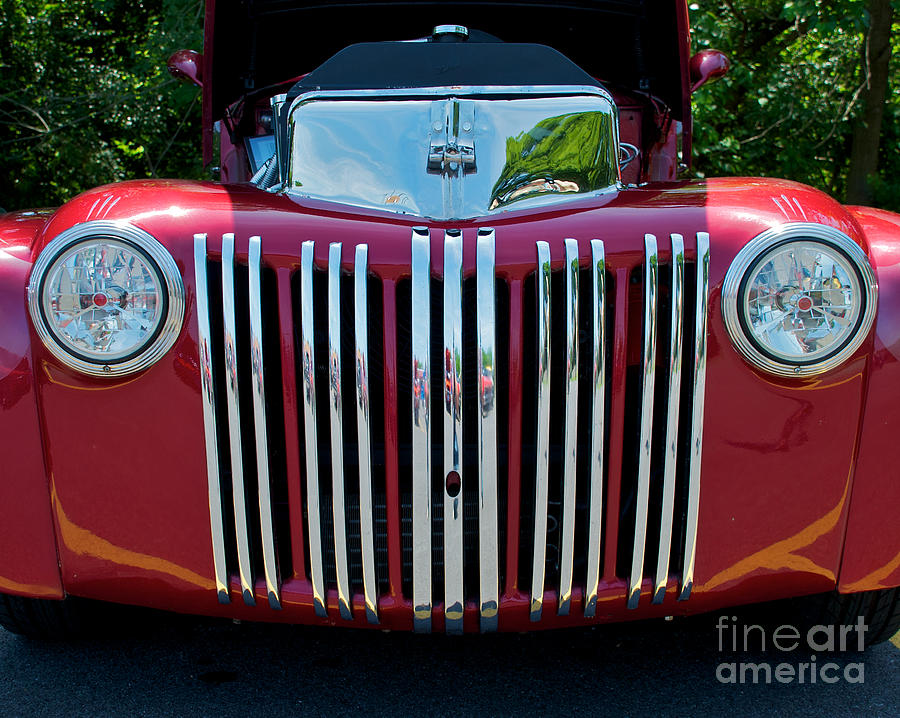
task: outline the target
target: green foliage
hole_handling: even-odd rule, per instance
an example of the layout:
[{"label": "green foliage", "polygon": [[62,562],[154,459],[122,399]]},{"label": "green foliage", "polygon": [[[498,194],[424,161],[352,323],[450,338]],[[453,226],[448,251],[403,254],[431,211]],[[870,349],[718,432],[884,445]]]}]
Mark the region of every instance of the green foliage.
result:
[{"label": "green foliage", "polygon": [[547,180],[558,186],[558,191],[585,191],[608,187],[616,181],[608,171],[603,171],[609,164],[596,161],[599,148],[608,147],[612,139],[604,115],[598,111],[547,117],[530,130],[506,139],[506,163],[492,190],[492,207],[502,205],[533,194],[545,192],[544,185]]},{"label": "green foliage", "polygon": [[[712,47],[724,51],[733,63],[728,76],[701,89],[694,96],[694,122],[696,137],[693,168],[700,177],[726,174],[785,177],[815,186],[841,199],[845,194],[853,126],[861,111],[865,75],[861,68],[861,55],[868,22],[864,0],[748,0],[719,2],[698,0],[690,5],[693,30],[693,52]],[[900,5],[896,3],[889,93],[883,121],[878,176],[875,180],[876,204],[889,209],[900,209]]]},{"label": "green foliage", "polygon": [[50,3],[33,0],[0,0],[0,166],[0,205],[6,209],[57,204],[92,186],[137,177],[176,176],[202,176],[199,158],[200,116],[199,90],[171,78],[164,64],[170,52],[183,47],[202,48],[202,0],[71,0]]}]

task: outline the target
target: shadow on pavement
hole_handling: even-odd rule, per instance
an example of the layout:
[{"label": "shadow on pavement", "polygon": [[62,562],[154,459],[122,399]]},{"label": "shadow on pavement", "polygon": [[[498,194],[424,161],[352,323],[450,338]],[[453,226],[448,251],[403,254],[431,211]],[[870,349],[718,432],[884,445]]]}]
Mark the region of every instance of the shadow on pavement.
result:
[{"label": "shadow on pavement", "polygon": [[[838,683],[808,682],[754,684],[750,673],[745,683],[721,684],[716,675],[722,662],[789,663],[812,662],[809,652],[737,654],[719,650],[715,616],[554,632],[453,638],[350,630],[174,620],[153,621],[136,637],[67,643],[41,643],[18,638],[0,630],[0,712],[7,715],[40,714],[156,716],[321,715],[354,712],[407,715],[617,714],[683,714],[736,712],[740,715],[860,715],[896,715],[900,710],[900,693],[897,689],[900,649],[888,642],[861,654],[816,657],[819,666],[832,661],[838,666],[828,675],[841,675]],[[849,663],[863,663],[863,683],[848,683],[842,676]]]}]

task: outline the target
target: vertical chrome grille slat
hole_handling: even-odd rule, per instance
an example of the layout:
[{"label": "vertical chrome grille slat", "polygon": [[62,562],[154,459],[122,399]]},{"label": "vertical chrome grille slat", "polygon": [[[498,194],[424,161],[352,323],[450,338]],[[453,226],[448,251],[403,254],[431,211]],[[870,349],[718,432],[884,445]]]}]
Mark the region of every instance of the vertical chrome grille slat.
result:
[{"label": "vertical chrome grille slat", "polygon": [[571,601],[574,564],[577,440],[578,374],[579,355],[578,346],[578,242],[568,237],[565,241],[566,327],[565,419],[564,424],[563,473],[560,584],[558,615],[568,615]]},{"label": "vertical chrome grille slat", "polygon": [[208,485],[211,537],[213,553],[214,575],[218,600],[224,604],[230,603],[226,561],[221,487],[217,439],[218,432],[216,414],[216,405],[211,347],[211,336],[207,266],[207,234],[194,234],[195,281],[196,285],[200,370]]},{"label": "vertical chrome grille slat", "polygon": [[411,305],[415,314],[411,321],[412,375],[412,489],[413,495],[412,536],[414,631],[430,633],[432,609],[432,541],[431,508],[432,492],[430,400],[431,282],[430,237],[427,228],[417,227],[412,230],[411,249]]},{"label": "vertical chrome grille slat", "polygon": [[590,495],[589,500],[587,563],[587,573],[584,616],[588,618],[595,616],[598,593],[601,557],[600,553],[603,522],[603,491],[606,383],[605,350],[606,305],[605,300],[605,251],[603,241],[594,238],[591,242],[591,262],[592,314],[591,319],[592,341],[591,415]]},{"label": "vertical chrome grille slat", "polygon": [[375,537],[373,523],[372,468],[371,440],[368,341],[368,299],[367,295],[368,245],[360,244],[355,248],[354,275],[355,345],[355,366],[358,444],[359,448],[359,480],[361,553],[364,595],[367,619],[372,624],[378,624],[377,594],[375,570]]},{"label": "vertical chrome grille slat", "polygon": [[692,418],[689,455],[687,521],[682,582],[679,600],[688,600],[693,587],[698,527],[701,467],[706,375],[709,283],[710,243],[709,234],[701,232],[696,235],[697,242],[695,336],[692,399]]},{"label": "vertical chrome grille slat", "polygon": [[477,312],[479,421],[478,428],[479,462],[479,550],[480,584],[480,625],[482,632],[496,630],[498,623],[499,594],[498,465],[497,386],[495,372],[496,350],[495,242],[494,229],[478,229],[476,251]]},{"label": "vertical chrome grille slat", "polygon": [[240,408],[238,384],[238,366],[236,344],[236,309],[235,305],[234,234],[223,234],[222,245],[222,266],[223,270],[222,285],[226,387],[233,497],[239,573],[244,603],[251,606],[255,605],[246,508],[242,448]]},{"label": "vertical chrome grille slat", "polygon": [[251,385],[254,419],[260,526],[262,543],[263,564],[269,605],[274,609],[281,609],[273,523],[269,466],[268,434],[266,421],[262,315],[262,282],[261,241],[258,235],[249,238],[249,286],[248,296],[250,315],[250,348],[252,380]]},{"label": "vertical chrome grille slat", "polygon": [[444,306],[443,347],[444,395],[443,399],[444,419],[444,476],[446,480],[453,471],[459,476],[458,492],[452,496],[448,488],[451,482],[445,481],[444,494],[444,608],[446,633],[461,633],[463,629],[464,599],[463,574],[463,515],[464,479],[462,461],[463,440],[462,331],[462,273],[463,243],[461,230],[446,230],[444,236]]},{"label": "vertical chrome grille slat", "polygon": [[642,360],[642,395],[640,419],[640,435],[634,539],[631,572],[628,594],[628,609],[637,608],[640,599],[644,562],[649,494],[654,399],[657,326],[658,260],[656,236],[645,234],[644,284],[645,288]]},{"label": "vertical chrome grille slat", "polygon": [[664,475],[658,554],[653,597],[653,603],[663,603],[668,580],[674,513],[676,472],[678,453],[678,434],[682,365],[684,312],[684,245],[682,235],[671,234],[672,260],[671,312],[667,406]]},{"label": "vertical chrome grille slat", "polygon": [[329,244],[328,273],[328,341],[330,437],[332,472],[332,506],[335,559],[338,599],[341,617],[346,620],[352,620],[351,600],[348,565],[343,450],[343,411],[341,339],[341,265],[342,244],[338,242]]},{"label": "vertical chrome grille slat", "polygon": [[301,248],[301,321],[302,387],[304,414],[304,432],[306,464],[306,480],[309,552],[311,580],[315,612],[322,617],[327,616],[324,579],[318,474],[316,407],[313,293],[314,241],[303,241]]},{"label": "vertical chrome grille slat", "polygon": [[542,612],[545,574],[548,493],[549,443],[550,385],[550,288],[551,269],[549,243],[539,240],[536,244],[537,254],[537,391],[537,420],[534,535],[530,615],[531,621],[540,621]]}]

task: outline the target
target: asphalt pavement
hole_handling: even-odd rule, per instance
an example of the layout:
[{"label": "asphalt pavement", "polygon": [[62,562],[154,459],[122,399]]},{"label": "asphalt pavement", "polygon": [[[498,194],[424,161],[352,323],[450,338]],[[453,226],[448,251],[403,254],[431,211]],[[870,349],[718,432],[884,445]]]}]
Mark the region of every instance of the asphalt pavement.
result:
[{"label": "asphalt pavement", "polygon": [[[227,716],[370,715],[608,715],[891,716],[900,714],[900,636],[867,652],[833,657],[836,667],[825,675],[839,682],[791,682],[753,683],[749,672],[744,683],[720,683],[722,662],[792,663],[811,660],[808,654],[732,654],[719,652],[714,618],[635,623],[587,630],[454,638],[365,631],[173,620],[153,621],[135,635],[67,643],[44,643],[19,638],[0,629],[0,716]],[[832,658],[818,656],[818,667]]]}]

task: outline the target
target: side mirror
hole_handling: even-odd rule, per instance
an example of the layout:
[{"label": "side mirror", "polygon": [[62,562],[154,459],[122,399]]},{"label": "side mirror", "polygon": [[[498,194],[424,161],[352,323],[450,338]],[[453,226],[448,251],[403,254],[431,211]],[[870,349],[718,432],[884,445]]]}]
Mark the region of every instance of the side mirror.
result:
[{"label": "side mirror", "polygon": [[202,71],[202,54],[192,50],[183,49],[177,51],[170,56],[167,62],[167,69],[173,77],[190,82],[195,85],[202,88],[203,84]]},{"label": "side mirror", "polygon": [[724,76],[730,68],[730,62],[727,56],[719,50],[710,49],[701,51],[694,55],[689,61],[689,70],[692,93],[708,82]]}]

